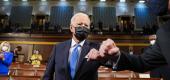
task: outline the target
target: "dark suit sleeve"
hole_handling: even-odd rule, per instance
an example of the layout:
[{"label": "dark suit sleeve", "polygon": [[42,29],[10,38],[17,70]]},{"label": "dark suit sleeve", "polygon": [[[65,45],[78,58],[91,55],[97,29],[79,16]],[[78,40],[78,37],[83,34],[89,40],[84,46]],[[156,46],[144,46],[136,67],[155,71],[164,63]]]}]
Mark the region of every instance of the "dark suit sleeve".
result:
[{"label": "dark suit sleeve", "polygon": [[53,80],[53,77],[55,69],[55,60],[56,50],[56,46],[54,46],[53,50],[50,57],[49,58],[48,62],[45,73],[44,72],[43,80]]},{"label": "dark suit sleeve", "polygon": [[152,46],[148,49],[141,55],[130,55],[127,53],[121,53],[120,58],[117,64],[116,69],[117,70],[131,70],[137,72],[144,72],[155,68],[160,66],[161,65],[167,64],[167,63],[161,52],[161,49],[158,43],[157,44],[157,40],[155,44],[155,45]]}]

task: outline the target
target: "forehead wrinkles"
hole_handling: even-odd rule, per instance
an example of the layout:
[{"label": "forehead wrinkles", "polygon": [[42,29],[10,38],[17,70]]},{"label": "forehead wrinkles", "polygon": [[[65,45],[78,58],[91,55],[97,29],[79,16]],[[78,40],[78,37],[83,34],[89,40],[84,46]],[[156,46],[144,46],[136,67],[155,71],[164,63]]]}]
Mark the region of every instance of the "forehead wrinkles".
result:
[{"label": "forehead wrinkles", "polygon": [[89,22],[88,18],[84,17],[80,17],[76,18],[74,22],[79,23],[84,23],[88,25],[89,23]]}]

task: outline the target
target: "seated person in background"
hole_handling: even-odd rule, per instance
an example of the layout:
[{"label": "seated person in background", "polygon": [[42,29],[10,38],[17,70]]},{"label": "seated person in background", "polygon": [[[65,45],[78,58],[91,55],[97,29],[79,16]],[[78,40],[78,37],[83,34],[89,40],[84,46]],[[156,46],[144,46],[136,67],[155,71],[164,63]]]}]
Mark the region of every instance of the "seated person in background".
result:
[{"label": "seated person in background", "polygon": [[20,46],[16,46],[18,47],[14,47],[16,48],[12,51],[10,51],[14,53],[13,62],[19,61],[18,60],[18,56],[20,51],[21,53],[22,47]]},{"label": "seated person in background", "polygon": [[151,46],[155,44],[156,38],[156,34],[152,34],[154,35],[150,35],[149,38],[150,44]]},{"label": "seated person in background", "polygon": [[149,35],[149,42],[151,44],[147,47],[145,47],[141,49],[141,53],[145,52],[147,49],[151,48],[151,46],[155,44],[156,40],[156,34],[151,34],[153,35]]},{"label": "seated person in background", "polygon": [[34,53],[31,57],[31,63],[33,66],[34,67],[39,67],[41,63],[42,59],[42,55],[38,53],[40,52],[38,50],[34,50]]},{"label": "seated person in background", "polygon": [[0,46],[0,75],[8,75],[9,69],[8,69],[12,62],[13,57],[13,53],[10,52],[10,46],[9,42],[5,41],[1,43]]}]

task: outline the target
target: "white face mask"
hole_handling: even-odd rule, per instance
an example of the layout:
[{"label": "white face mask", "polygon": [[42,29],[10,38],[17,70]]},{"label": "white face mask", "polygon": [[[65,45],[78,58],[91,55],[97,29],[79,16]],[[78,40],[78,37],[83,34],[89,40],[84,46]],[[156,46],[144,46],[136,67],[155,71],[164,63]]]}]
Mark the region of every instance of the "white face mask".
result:
[{"label": "white face mask", "polygon": [[37,52],[36,50],[35,54],[39,54],[38,50]]},{"label": "white face mask", "polygon": [[131,52],[129,52],[130,55],[134,55],[133,54],[132,50]]},{"label": "white face mask", "polygon": [[151,40],[150,43],[152,45],[154,45],[156,41],[157,40]]},{"label": "white face mask", "polygon": [[8,49],[8,47],[7,46],[3,46],[2,49],[2,51],[7,51]]}]

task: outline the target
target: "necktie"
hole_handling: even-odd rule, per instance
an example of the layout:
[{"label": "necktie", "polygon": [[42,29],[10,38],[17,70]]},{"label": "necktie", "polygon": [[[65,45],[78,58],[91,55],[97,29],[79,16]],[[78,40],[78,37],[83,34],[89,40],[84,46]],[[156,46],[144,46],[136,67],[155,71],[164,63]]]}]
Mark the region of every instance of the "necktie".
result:
[{"label": "necktie", "polygon": [[72,79],[74,78],[76,70],[76,67],[79,55],[78,47],[80,47],[80,45],[76,45],[76,47],[74,48],[70,57],[70,65],[69,63],[70,67],[70,72]]}]

